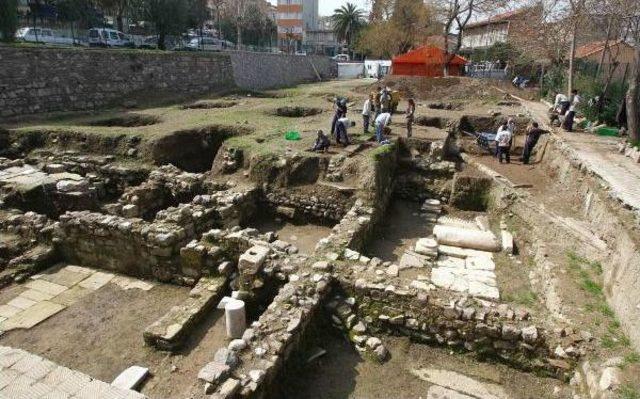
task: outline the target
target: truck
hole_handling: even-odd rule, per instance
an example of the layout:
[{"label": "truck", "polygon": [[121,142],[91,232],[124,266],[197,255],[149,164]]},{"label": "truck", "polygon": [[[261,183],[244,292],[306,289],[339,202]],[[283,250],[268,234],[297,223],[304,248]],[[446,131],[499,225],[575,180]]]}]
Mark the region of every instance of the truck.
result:
[{"label": "truck", "polygon": [[365,76],[369,78],[374,78],[379,79],[385,76],[390,73],[392,62],[391,60],[365,60]]},{"label": "truck", "polygon": [[20,41],[36,43],[40,43],[56,45],[69,45],[69,46],[81,44],[80,40],[69,37],[62,36],[53,30],[48,28],[25,27],[18,30],[16,34],[16,39]]}]

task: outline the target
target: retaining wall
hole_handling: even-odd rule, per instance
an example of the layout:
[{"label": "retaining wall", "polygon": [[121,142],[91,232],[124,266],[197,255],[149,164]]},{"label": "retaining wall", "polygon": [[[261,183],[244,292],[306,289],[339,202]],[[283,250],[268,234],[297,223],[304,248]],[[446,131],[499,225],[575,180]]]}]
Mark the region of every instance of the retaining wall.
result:
[{"label": "retaining wall", "polygon": [[231,52],[230,55],[235,83],[240,89],[259,90],[290,86],[305,82],[311,82],[318,81],[318,75],[324,80],[335,78],[337,74],[337,64],[329,57],[312,55],[306,56],[287,55],[264,53],[240,52]]},{"label": "retaining wall", "polygon": [[35,48],[0,46],[0,118],[52,112],[89,110],[112,106],[126,105],[139,98],[151,99],[172,96],[184,97],[239,88],[250,90],[257,90],[295,85],[299,83],[317,81],[319,75],[323,80],[338,76],[335,62],[328,57],[318,56],[301,56],[242,52],[206,53],[60,48]]}]

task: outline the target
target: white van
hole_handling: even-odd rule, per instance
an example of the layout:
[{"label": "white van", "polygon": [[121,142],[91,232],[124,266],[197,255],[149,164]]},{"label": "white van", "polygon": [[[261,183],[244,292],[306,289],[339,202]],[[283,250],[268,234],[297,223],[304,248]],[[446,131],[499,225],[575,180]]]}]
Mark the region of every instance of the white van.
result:
[{"label": "white van", "polygon": [[88,41],[90,46],[113,47],[132,47],[133,44],[126,34],[116,30],[105,28],[91,28],[88,33]]},{"label": "white van", "polygon": [[27,27],[19,29],[16,33],[16,38],[21,41],[42,43],[60,45],[68,45],[79,44],[79,40],[75,40],[70,37],[64,37],[59,35],[51,29],[47,28],[40,28]]}]

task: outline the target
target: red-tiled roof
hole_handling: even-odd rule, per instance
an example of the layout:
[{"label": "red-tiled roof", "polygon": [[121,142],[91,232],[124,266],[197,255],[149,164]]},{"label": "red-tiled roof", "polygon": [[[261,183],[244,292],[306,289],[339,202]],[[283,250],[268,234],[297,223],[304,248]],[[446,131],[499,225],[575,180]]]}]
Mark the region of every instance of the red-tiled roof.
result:
[{"label": "red-tiled roof", "polygon": [[492,16],[487,19],[473,23],[469,23],[466,27],[466,29],[487,25],[502,22],[507,21],[514,17],[519,15],[530,9],[526,8],[522,8],[520,9],[506,12]]},{"label": "red-tiled roof", "polygon": [[[599,52],[603,51],[606,45],[607,45],[605,40],[601,40],[603,41],[598,41],[592,42],[576,48],[575,57],[578,58],[583,58]],[[622,43],[627,44],[621,39],[613,41],[609,41],[608,46],[613,47],[618,45]]]}]

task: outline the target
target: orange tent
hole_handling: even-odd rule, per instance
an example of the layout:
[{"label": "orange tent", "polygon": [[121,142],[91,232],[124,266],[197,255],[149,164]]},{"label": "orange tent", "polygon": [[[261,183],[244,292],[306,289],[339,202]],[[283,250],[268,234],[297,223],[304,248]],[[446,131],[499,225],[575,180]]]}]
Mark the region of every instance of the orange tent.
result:
[{"label": "orange tent", "polygon": [[[443,49],[435,46],[422,46],[416,49],[395,57],[392,60],[392,75],[418,76],[437,77],[443,76],[443,67],[445,60],[445,53]],[[468,61],[462,57],[455,55],[449,65],[449,76],[462,76],[463,67]]]}]

